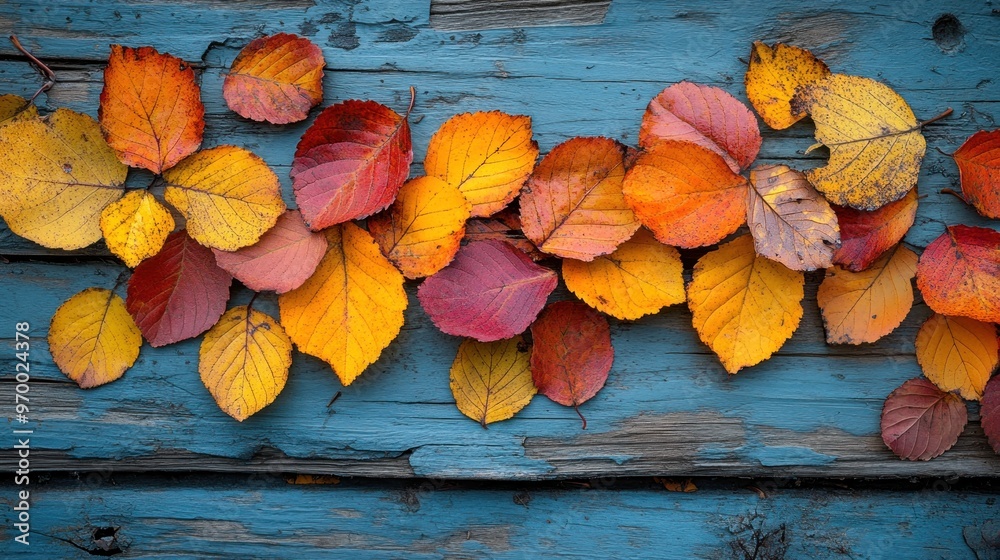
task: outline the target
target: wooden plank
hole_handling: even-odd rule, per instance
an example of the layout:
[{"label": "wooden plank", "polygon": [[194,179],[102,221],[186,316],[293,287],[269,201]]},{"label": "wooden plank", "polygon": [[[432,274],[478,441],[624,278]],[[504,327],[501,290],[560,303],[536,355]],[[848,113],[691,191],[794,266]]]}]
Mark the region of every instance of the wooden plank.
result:
[{"label": "wooden plank", "polygon": [[529,27],[560,25],[594,25],[602,22],[610,4],[609,0],[433,0],[430,7],[430,24],[432,28],[445,31]]},{"label": "wooden plank", "polygon": [[[770,361],[730,379],[694,334],[687,311],[679,308],[634,323],[612,322],[617,357],[607,389],[583,408],[591,427],[582,433],[574,414],[539,397],[517,418],[484,431],[456,411],[446,381],[457,341],[435,331],[412,297],[404,332],[357,384],[342,389],[322,362],[298,354],[289,386],[274,405],[241,425],[219,412],[196,376],[197,340],[161,349],[144,348],[138,364],[119,383],[87,392],[75,388],[53,366],[43,341],[52,312],[70,295],[93,284],[111,288],[121,268],[90,258],[108,255],[100,244],[73,254],[43,249],[0,229],[0,253],[18,260],[0,268],[0,329],[26,319],[32,323],[34,394],[37,398],[39,471],[119,466],[127,470],[291,470],[377,476],[518,479],[666,474],[884,477],[997,475],[1000,461],[986,446],[973,406],[966,434],[948,454],[927,464],[898,461],[884,448],[877,434],[879,410],[887,392],[920,372],[911,353],[915,331],[929,311],[919,303],[899,331],[875,345],[842,348],[825,346],[814,298],[818,274],[810,275],[805,318],[795,337]],[[208,117],[205,146],[231,142],[255,150],[277,170],[290,200],[287,173],[297,140],[309,122],[277,128],[243,121],[226,109],[220,94],[225,71],[241,47],[257,34],[291,30],[312,37],[327,54],[326,102],[367,96],[404,109],[409,84],[419,88],[412,126],[417,162],[436,127],[456,112],[495,109],[531,115],[543,152],[572,135],[605,135],[634,143],[644,106],[664,86],[685,79],[722,86],[741,98],[745,59],[752,39],[783,40],[811,48],[837,70],[880,78],[898,90],[924,119],[952,105],[957,115],[925,131],[930,148],[920,179],[922,198],[917,223],[906,240],[922,248],[952,222],[994,226],[940,190],[955,185],[958,170],[934,146],[949,153],[978,128],[993,127],[1000,104],[1000,83],[995,77],[1000,38],[989,6],[969,3],[951,7],[967,33],[935,42],[932,28],[942,9],[934,2],[873,2],[857,8],[830,1],[802,5],[763,0],[733,10],[677,0],[655,3],[627,0],[613,2],[602,25],[450,32],[431,28],[429,2],[248,0],[234,5],[212,0],[120,3],[58,0],[39,8],[34,2],[8,2],[0,11],[0,28],[18,33],[27,46],[54,63],[61,81],[41,102],[46,110],[67,106],[95,114],[108,42],[153,45],[197,63]],[[802,154],[813,142],[810,124],[801,123],[783,132],[766,131],[761,162],[789,162],[800,169],[819,165],[823,154]],[[7,45],[0,48],[0,79],[4,90],[30,95],[39,80]],[[232,303],[244,303],[249,294],[237,288]],[[11,333],[0,332],[6,351],[12,351]],[[327,402],[338,390],[344,394],[328,412]],[[12,388],[9,373],[0,383],[7,395]],[[131,180],[140,186],[149,178],[137,173]]]},{"label": "wooden plank", "polygon": [[[704,481],[695,493],[669,493],[649,482],[589,481],[590,490],[543,487],[509,487],[481,489],[435,480],[377,486],[344,482],[339,485],[288,485],[277,475],[236,480],[207,477],[153,480],[108,473],[87,473],[74,480],[62,479],[32,487],[30,547],[13,543],[12,512],[4,508],[3,537],[10,555],[20,558],[89,558],[89,551],[120,554],[124,557],[195,558],[227,557],[278,558],[348,557],[353,558],[529,558],[533,557],[690,559],[695,558],[827,558],[995,559],[1000,531],[994,491],[952,490],[943,480],[906,491],[830,489],[785,489],[768,480],[742,487]],[[13,495],[13,487],[4,486],[4,496]],[[767,488],[766,498],[757,493],[760,487]]]}]

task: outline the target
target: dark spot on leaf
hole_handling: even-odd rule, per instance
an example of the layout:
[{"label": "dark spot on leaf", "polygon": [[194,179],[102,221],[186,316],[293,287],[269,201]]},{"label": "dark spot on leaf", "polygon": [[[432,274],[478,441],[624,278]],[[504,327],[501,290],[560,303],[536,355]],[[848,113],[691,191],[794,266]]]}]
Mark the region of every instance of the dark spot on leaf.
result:
[{"label": "dark spot on leaf", "polygon": [[964,40],[965,30],[959,19],[952,14],[944,14],[935,21],[932,27],[932,36],[934,41],[941,50],[946,53],[952,53],[960,50],[964,45]]},{"label": "dark spot on leaf", "polygon": [[63,164],[62,168],[64,172],[64,173],[68,174],[72,173],[73,169],[72,165],[68,162]]}]

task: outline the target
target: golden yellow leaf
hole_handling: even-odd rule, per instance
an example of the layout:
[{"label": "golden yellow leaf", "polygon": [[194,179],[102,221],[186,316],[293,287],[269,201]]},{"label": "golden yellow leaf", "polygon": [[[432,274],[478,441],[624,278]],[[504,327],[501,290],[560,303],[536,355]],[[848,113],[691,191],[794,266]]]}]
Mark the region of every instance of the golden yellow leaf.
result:
[{"label": "golden yellow leaf", "polygon": [[70,298],[57,309],[51,320],[48,337],[49,349],[53,359],[59,369],[82,388],[92,388],[118,379],[134,364],[139,354],[142,343],[141,333],[126,309],[123,299],[108,289],[88,288]]},{"label": "golden yellow leaf", "polygon": [[189,156],[162,174],[167,184],[164,196],[187,220],[186,230],[196,241],[210,248],[231,251],[256,243],[263,234],[272,227],[286,208],[281,196],[279,179],[263,160],[248,150],[233,146],[218,146]]},{"label": "golden yellow leaf", "polygon": [[135,267],[144,259],[157,254],[174,228],[175,222],[168,209],[156,200],[152,194],[144,190],[130,192],[117,201],[107,206],[101,214],[100,225],[108,248],[131,268]]},{"label": "golden yellow leaf", "polygon": [[25,120],[37,117],[37,109],[34,104],[30,104],[27,100],[20,96],[12,94],[0,95],[0,127],[15,120]]},{"label": "golden yellow leaf", "polygon": [[751,236],[744,235],[701,257],[696,264],[688,291],[688,301],[693,317],[693,324],[703,342],[715,352],[728,372],[734,374],[742,368],[754,365],[770,357],[795,331],[803,314],[801,302],[804,295],[804,274],[755,254]]},{"label": "golden yellow leaf", "polygon": [[103,139],[98,123],[87,115],[59,108],[46,118],[16,119],[0,129],[0,212],[14,233],[47,247],[71,250],[87,246],[101,239],[100,214],[105,207],[122,196],[127,169]]},{"label": "golden yellow leaf", "polygon": [[237,420],[242,421],[259,411],[274,401],[285,385],[292,360],[291,355],[292,343],[281,326],[270,316],[247,306],[239,306],[228,310],[205,335],[199,351],[199,372],[202,381],[222,410]]},{"label": "golden yellow leaf", "polygon": [[911,109],[899,95],[887,86],[869,78],[833,74],[814,83],[802,87],[792,101],[792,111],[809,113],[816,125],[816,139],[831,150],[827,166],[809,170],[806,174],[810,182],[834,204],[865,210],[873,210],[899,199],[915,186],[926,145],[921,128]]},{"label": "golden yellow leaf", "polygon": [[772,47],[758,41],[752,45],[750,60],[745,77],[745,84],[748,98],[761,117],[770,127],[778,130],[787,128],[805,116],[803,111],[793,112],[790,103],[798,87],[815,82],[830,74],[829,67],[807,50],[780,43]]},{"label": "golden yellow leaf", "polygon": [[995,325],[969,318],[934,314],[921,327],[917,335],[915,347],[916,357],[926,377],[943,391],[958,391],[964,399],[980,401],[986,385],[994,371],[1000,363],[998,338]]},{"label": "golden yellow leaf", "polygon": [[459,348],[451,369],[450,384],[458,409],[465,415],[486,427],[487,424],[511,418],[529,403],[537,391],[533,383],[530,368],[530,355],[521,336],[490,342],[481,342],[471,339],[465,339]]},{"label": "golden yellow leaf", "polygon": [[497,111],[456,115],[445,122],[430,140],[424,162],[426,175],[437,177],[460,189],[472,205],[472,217],[489,216],[499,211],[515,198],[533,169],[538,153],[537,143],[532,140],[531,118],[520,115],[513,116]]},{"label": "golden yellow leaf", "polygon": [[404,184],[392,206],[385,212],[367,220],[368,228],[384,254],[400,269],[407,278],[418,278],[432,275],[448,265],[454,257],[465,234],[465,223],[470,217],[471,205],[457,188],[435,177],[418,177]]},{"label": "golden yellow leaf", "polygon": [[300,351],[320,358],[330,364],[344,385],[349,385],[372,363],[398,334],[403,324],[403,314],[408,302],[403,286],[403,276],[381,253],[377,245],[368,233],[353,223],[347,222],[325,230],[329,246],[328,251],[312,276],[300,287],[279,296],[281,323]]},{"label": "golden yellow leaf", "polygon": [[873,342],[890,333],[901,324],[912,307],[913,293],[911,282],[916,273],[917,254],[898,244],[894,251],[888,251],[866,270],[859,272],[852,272],[839,266],[830,267],[818,290],[817,299],[825,325],[827,342],[833,344],[857,344]]},{"label": "golden yellow leaf", "polygon": [[659,243],[647,229],[640,229],[632,238],[621,245],[610,255],[600,256],[589,262],[567,259],[563,260],[562,269],[563,277],[568,289],[593,308],[620,319],[630,320],[658,312],[663,307],[685,302],[685,295],[680,254],[675,248]]}]

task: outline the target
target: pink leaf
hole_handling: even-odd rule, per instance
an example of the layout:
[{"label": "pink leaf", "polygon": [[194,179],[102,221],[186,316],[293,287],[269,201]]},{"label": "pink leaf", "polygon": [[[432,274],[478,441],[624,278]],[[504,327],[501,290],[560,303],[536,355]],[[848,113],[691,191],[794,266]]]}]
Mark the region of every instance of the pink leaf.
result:
[{"label": "pink leaf", "polygon": [[213,249],[217,264],[253,291],[274,291],[281,294],[299,287],[312,275],[327,249],[327,243],[323,234],[310,231],[297,210],[287,210],[277,221],[273,228],[266,232],[256,244],[231,252]]},{"label": "pink leaf", "polygon": [[994,451],[1000,454],[1000,376],[994,376],[986,385],[981,402],[981,424],[990,444]]},{"label": "pink leaf", "polygon": [[496,240],[471,242],[461,249],[449,266],[425,280],[418,290],[418,297],[424,309],[438,328],[448,334],[469,337],[485,342],[509,338],[524,331],[540,312],[557,283],[556,272],[535,264],[524,253],[505,242]]},{"label": "pink leaf", "polygon": [[881,430],[883,442],[899,457],[910,460],[929,460],[942,454],[953,446],[967,423],[967,413],[965,404],[957,395],[942,391],[926,378],[915,378],[907,381],[888,396],[883,407],[881,418]]},{"label": "pink leaf", "polygon": [[232,277],[218,266],[211,250],[197,243],[182,229],[170,235],[159,253],[138,265],[128,282],[126,307],[144,336],[152,346],[157,347],[194,337],[206,331],[216,323],[225,311]]}]

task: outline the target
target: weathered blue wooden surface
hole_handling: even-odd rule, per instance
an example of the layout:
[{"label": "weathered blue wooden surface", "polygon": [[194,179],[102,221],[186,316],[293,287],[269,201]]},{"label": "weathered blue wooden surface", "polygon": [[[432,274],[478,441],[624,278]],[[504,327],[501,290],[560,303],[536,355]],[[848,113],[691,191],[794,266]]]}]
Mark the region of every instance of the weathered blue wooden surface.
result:
[{"label": "weathered blue wooden surface", "polygon": [[[274,405],[240,425],[219,411],[196,375],[197,340],[155,350],[145,346],[139,363],[119,382],[91,391],[79,391],[52,366],[43,341],[52,312],[65,298],[90,285],[110,287],[121,268],[93,260],[71,263],[2,230],[0,253],[24,259],[0,267],[0,335],[9,349],[15,320],[32,323],[37,458],[40,470],[95,468],[113,461],[118,469],[290,470],[344,474],[506,479],[679,473],[727,476],[996,476],[1000,460],[985,444],[973,405],[970,424],[956,448],[930,463],[901,462],[885,449],[877,434],[881,402],[896,385],[920,373],[911,352],[916,329],[929,312],[919,302],[899,331],[874,345],[829,348],[824,342],[814,299],[817,274],[811,276],[803,322],[794,338],[771,360],[730,379],[694,334],[687,311],[678,307],[634,323],[613,323],[616,360],[607,388],[582,408],[590,427],[583,433],[573,412],[539,397],[515,419],[484,430],[456,412],[448,386],[448,370],[458,341],[435,331],[412,299],[403,333],[368,372],[351,387],[341,388],[325,364],[298,354],[288,386]],[[542,151],[574,135],[606,135],[634,143],[644,106],[664,86],[683,79],[719,85],[742,98],[745,61],[752,40],[783,40],[812,49],[835,69],[885,80],[925,119],[953,106],[957,114],[925,131],[930,146],[919,184],[922,195],[917,224],[906,239],[919,249],[951,223],[990,224],[939,189],[956,185],[957,169],[936,147],[950,153],[975,130],[994,127],[1000,101],[1000,18],[983,2],[792,3],[770,0],[713,6],[692,2],[613,1],[603,25],[441,32],[429,27],[429,2],[308,2],[261,0],[233,3],[203,0],[163,2],[10,2],[0,5],[0,31],[15,32],[41,57],[53,61],[61,81],[41,102],[47,110],[63,105],[95,114],[108,43],[150,44],[199,64],[208,120],[205,145],[235,143],[256,151],[275,167],[289,196],[287,173],[295,144],[309,122],[279,128],[243,121],[226,109],[220,93],[224,72],[241,47],[259,33],[293,31],[313,37],[327,55],[326,105],[345,98],[372,98],[403,109],[410,84],[419,92],[412,125],[417,162],[430,136],[452,113],[494,109],[531,115]],[[780,132],[765,130],[762,162],[781,161],[803,168],[821,164],[822,154],[801,154],[813,141],[809,123]],[[5,90],[28,95],[39,80],[9,47],[0,48],[0,80]],[[966,31],[955,49],[932,39],[932,24],[945,11],[956,13]],[[107,255],[102,246],[71,255]],[[233,303],[245,302],[248,293],[236,289]],[[338,390],[344,395],[329,409],[326,404]],[[0,385],[11,394],[9,374]]]},{"label": "weathered blue wooden surface", "polygon": [[[904,492],[837,489],[775,489],[765,481],[766,499],[752,488],[710,484],[693,493],[670,493],[647,484],[620,489],[612,481],[590,483],[597,489],[509,488],[491,490],[463,488],[432,480],[417,484],[288,486],[278,477],[229,480],[183,478],[179,480],[113,480],[95,474],[75,480],[64,480],[35,487],[30,546],[7,545],[8,558],[68,559],[92,557],[84,549],[119,547],[121,557],[188,559],[216,558],[487,558],[512,559],[552,557],[580,558],[757,559],[995,559],[1000,551],[1000,522],[994,493],[951,489],[939,480]],[[4,510],[0,538],[10,544],[10,513]]]}]

